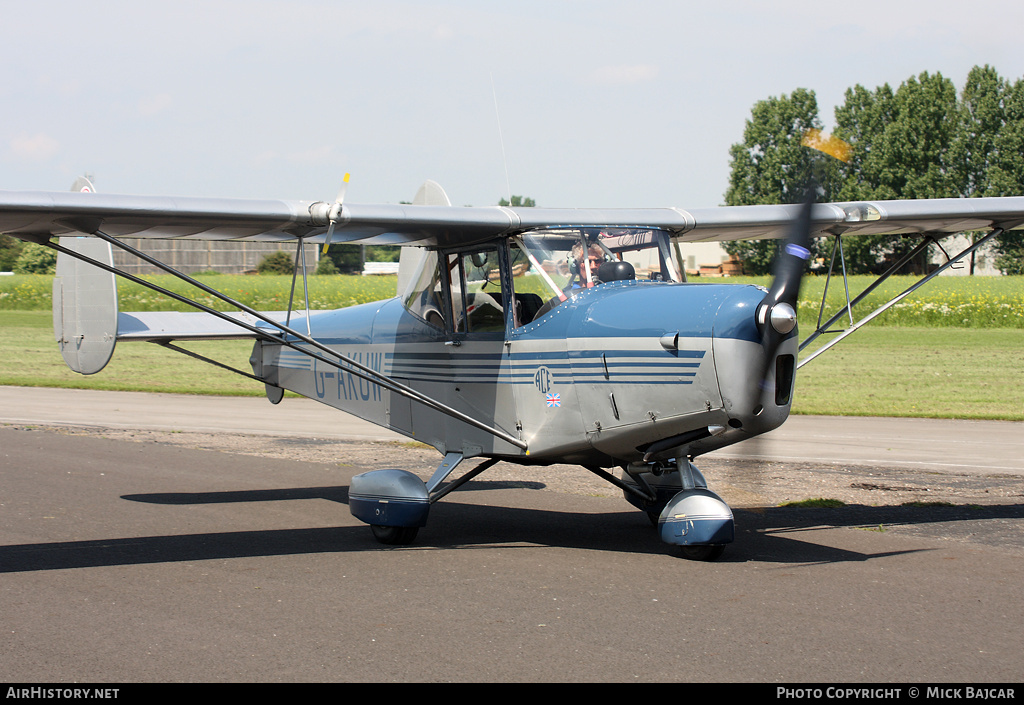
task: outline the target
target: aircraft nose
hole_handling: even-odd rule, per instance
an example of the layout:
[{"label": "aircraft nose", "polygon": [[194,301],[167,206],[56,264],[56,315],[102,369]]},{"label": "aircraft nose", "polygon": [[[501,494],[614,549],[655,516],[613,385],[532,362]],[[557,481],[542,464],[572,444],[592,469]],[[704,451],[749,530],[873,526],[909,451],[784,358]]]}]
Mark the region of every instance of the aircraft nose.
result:
[{"label": "aircraft nose", "polygon": [[[724,302],[716,317],[714,341],[715,366],[725,408],[729,415],[731,427],[740,429],[749,434],[757,434],[778,426],[788,417],[794,378],[796,345],[796,313],[792,306],[780,301],[769,308],[763,306],[764,290],[750,287],[738,290]],[[772,346],[765,345],[763,329],[770,326],[774,337]]]}]

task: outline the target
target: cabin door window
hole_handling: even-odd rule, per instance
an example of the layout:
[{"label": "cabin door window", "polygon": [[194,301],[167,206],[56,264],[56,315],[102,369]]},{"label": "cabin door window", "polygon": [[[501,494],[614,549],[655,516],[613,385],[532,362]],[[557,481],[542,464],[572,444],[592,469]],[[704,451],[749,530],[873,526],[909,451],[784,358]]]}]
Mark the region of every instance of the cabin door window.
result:
[{"label": "cabin door window", "polygon": [[498,333],[505,334],[505,299],[497,248],[447,254],[451,291],[453,331],[457,334]]}]

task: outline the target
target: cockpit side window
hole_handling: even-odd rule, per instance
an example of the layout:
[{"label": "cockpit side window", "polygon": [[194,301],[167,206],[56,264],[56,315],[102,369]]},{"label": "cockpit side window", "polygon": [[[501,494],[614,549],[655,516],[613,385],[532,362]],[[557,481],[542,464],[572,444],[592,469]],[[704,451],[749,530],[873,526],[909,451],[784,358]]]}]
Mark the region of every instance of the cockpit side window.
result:
[{"label": "cockpit side window", "polygon": [[467,334],[505,332],[506,301],[497,247],[447,254],[446,259],[451,287],[451,298],[453,309],[454,332]]},{"label": "cockpit side window", "polygon": [[[424,250],[416,250],[415,255],[423,258],[418,262],[414,275],[406,289],[402,294],[404,304],[410,311],[424,320],[431,325],[441,329],[445,328],[444,304],[441,288],[442,284],[438,253]],[[403,258],[407,253],[403,252]]]}]

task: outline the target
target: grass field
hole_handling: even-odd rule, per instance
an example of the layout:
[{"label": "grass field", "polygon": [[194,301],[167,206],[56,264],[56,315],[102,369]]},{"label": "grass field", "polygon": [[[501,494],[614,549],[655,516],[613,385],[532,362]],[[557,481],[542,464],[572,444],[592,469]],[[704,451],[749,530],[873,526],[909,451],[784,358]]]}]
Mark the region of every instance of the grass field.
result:
[{"label": "grass field", "polygon": [[[1024,277],[946,277],[938,280],[800,370],[793,413],[1024,420],[1024,365],[1020,364],[1024,341]],[[81,376],[67,369],[53,339],[50,310],[51,276],[0,276],[0,384],[231,395],[263,395],[262,385],[152,344],[120,343],[109,366],[97,376]],[[394,295],[395,277],[311,277],[311,308],[341,307]],[[202,280],[257,309],[272,310],[286,308],[291,277],[213,275]],[[227,341],[183,345],[247,372],[251,341]],[[121,310],[183,310],[183,305],[167,306],[167,298],[131,284],[118,286]],[[801,293],[801,331],[813,330],[824,280],[809,277]],[[885,292],[905,289],[913,280],[897,278],[854,313],[864,315],[881,302]],[[841,283],[832,282],[829,300],[833,311],[843,304]],[[151,277],[170,289],[185,291],[170,277]],[[731,279],[726,281],[766,284],[768,279]],[[868,279],[855,278],[854,287],[864,287]]]},{"label": "grass field", "polygon": [[[308,278],[310,309],[335,309],[395,296],[397,277],[391,276],[355,276],[312,276]],[[285,310],[288,306],[292,276],[198,275],[197,280],[257,310]],[[0,277],[0,310],[51,310],[53,275],[13,275]],[[119,309],[123,311],[189,311],[194,309],[138,284],[122,280],[118,284]],[[171,275],[150,275],[141,278],[171,291],[195,297],[198,302],[219,310],[233,310],[229,305],[201,292]],[[300,278],[294,300],[296,308],[304,308],[304,302]]]},{"label": "grass field", "polygon": [[[939,277],[878,318],[872,325],[989,328],[1024,328],[1024,277]],[[311,309],[333,309],[395,296],[396,276],[356,276],[314,276],[309,278]],[[258,310],[281,310],[287,307],[291,276],[199,275],[200,281]],[[0,310],[51,310],[52,275],[15,275],[0,277]],[[124,311],[191,310],[186,306],[131,282],[119,282],[119,308]],[[822,293],[826,284],[825,278],[809,276],[804,278],[799,305],[801,325],[806,331],[816,321]],[[857,307],[855,314],[865,314],[915,282],[915,277],[893,277]],[[170,275],[153,275],[144,278],[165,288],[181,293],[190,293],[195,290]],[[842,281],[833,279],[829,286],[828,313],[839,310],[845,302]],[[733,277],[693,280],[702,283],[751,283],[769,286],[771,277]],[[851,297],[864,289],[874,278],[859,275],[850,279]],[[222,310],[231,308],[217,300],[202,294],[200,302]],[[302,308],[301,288],[296,295],[296,304]]]},{"label": "grass field", "polygon": [[1024,329],[994,329],[873,327],[869,324],[799,370],[793,412],[805,414],[931,417],[942,418],[1024,420],[1024,367],[1021,363],[1021,352],[1024,348]]},{"label": "grass field", "polygon": [[[947,276],[934,279],[874,320],[871,325],[900,326],[990,328],[1024,328],[1024,277],[959,277]],[[809,276],[804,278],[801,288],[798,311],[803,330],[812,330],[817,320],[826,281],[824,277]],[[917,277],[899,276],[888,279],[853,310],[855,318],[866,315],[915,283]],[[845,305],[845,292],[842,280],[833,278],[828,284],[825,320]],[[727,279],[704,279],[705,282],[753,283],[768,287],[771,277],[734,277]],[[872,276],[850,276],[849,288],[852,299],[874,281]]]},{"label": "grass field", "polygon": [[[865,327],[799,371],[793,413],[835,415],[908,416],[983,419],[1024,420],[1024,367],[1021,363],[1021,351],[1024,347],[1024,329],[982,329]],[[67,369],[54,341],[49,312],[0,311],[0,384],[228,395],[263,395],[262,385],[160,347],[143,343],[119,343],[110,365],[98,375],[82,376]],[[184,345],[245,371],[252,344],[245,340]]]}]

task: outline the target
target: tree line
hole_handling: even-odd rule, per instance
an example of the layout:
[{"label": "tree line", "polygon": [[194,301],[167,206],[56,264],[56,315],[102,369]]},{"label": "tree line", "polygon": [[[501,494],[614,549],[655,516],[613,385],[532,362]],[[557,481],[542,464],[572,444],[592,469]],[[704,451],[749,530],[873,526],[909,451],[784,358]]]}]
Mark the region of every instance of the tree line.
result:
[{"label": "tree line", "polygon": [[[847,201],[1024,195],[1024,78],[1010,82],[989,66],[974,66],[959,94],[950,79],[926,72],[906,80],[895,91],[887,84],[870,90],[860,85],[847,89],[844,104],[836,107],[834,135],[852,146],[847,162],[829,158],[800,144],[806,131],[823,128],[814,91],[801,88],[789,94],[756,102],[744,129],[743,140],[730,148],[731,168],[725,205],[798,203],[811,176],[817,181],[820,201]],[[843,241],[849,271],[856,273],[881,273],[891,261],[915,247],[915,240],[881,236],[857,236]],[[725,250],[742,258],[749,273],[768,273],[778,244],[775,240],[726,243]],[[995,246],[996,266],[1005,274],[1024,274],[1024,230],[1004,233]],[[818,239],[819,257],[830,257],[831,243]]]}]

